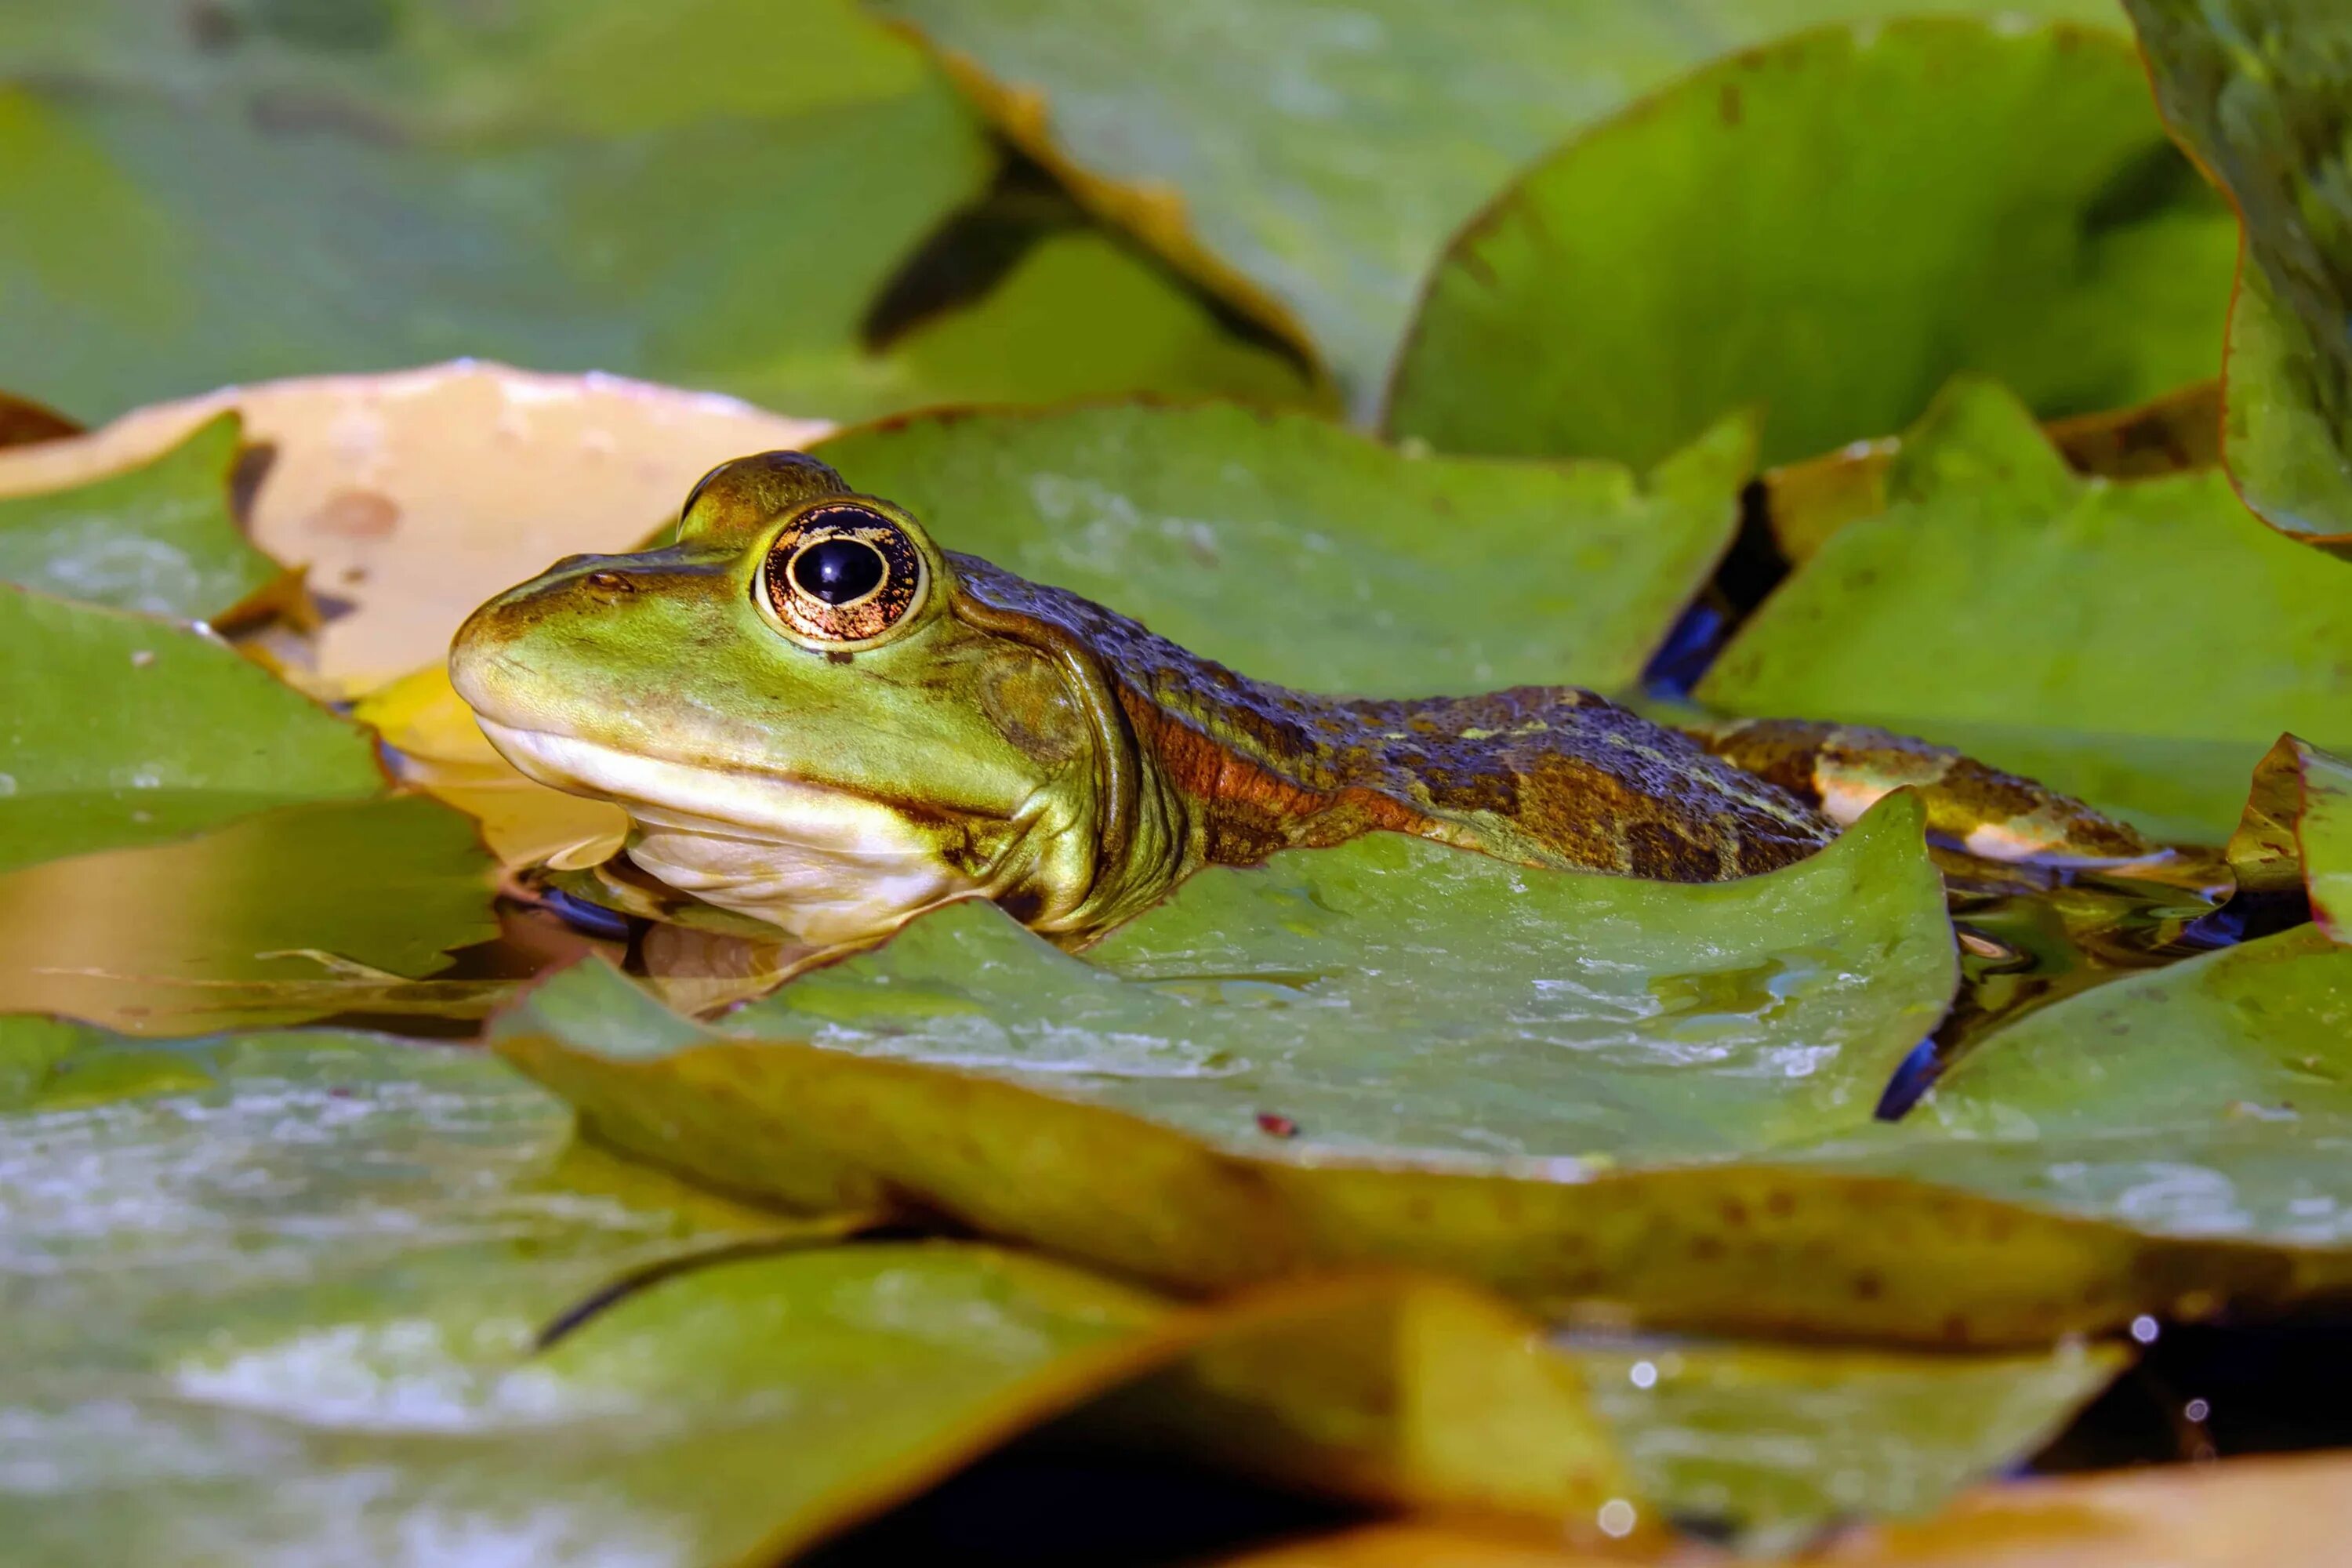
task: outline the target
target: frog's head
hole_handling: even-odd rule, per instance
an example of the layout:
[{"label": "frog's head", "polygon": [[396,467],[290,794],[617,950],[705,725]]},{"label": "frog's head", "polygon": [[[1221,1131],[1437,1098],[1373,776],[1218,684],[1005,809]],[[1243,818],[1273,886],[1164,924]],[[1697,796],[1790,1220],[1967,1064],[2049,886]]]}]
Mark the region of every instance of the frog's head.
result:
[{"label": "frog's head", "polygon": [[1100,677],[1047,628],[971,599],[950,559],[903,510],[852,491],[830,468],[798,453],[771,453],[722,464],[693,489],[672,544],[629,554],[572,557],[476,610],[454,639],[452,680],[497,748],[528,775],[558,788],[614,801],[634,819],[630,856],[662,880],[824,944],[866,941],[945,900],[992,897],[1039,930],[1085,932],[1120,895],[1103,877],[1102,845],[1123,731]]}]

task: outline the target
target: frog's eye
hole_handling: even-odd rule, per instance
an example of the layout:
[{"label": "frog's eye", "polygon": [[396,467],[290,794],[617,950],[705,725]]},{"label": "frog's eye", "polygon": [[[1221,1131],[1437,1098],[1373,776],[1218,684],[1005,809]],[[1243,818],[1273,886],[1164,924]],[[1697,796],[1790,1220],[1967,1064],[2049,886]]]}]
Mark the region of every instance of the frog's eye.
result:
[{"label": "frog's eye", "polygon": [[769,547],[754,591],[788,635],[803,643],[831,650],[872,647],[919,606],[928,584],[923,556],[898,523],[869,507],[846,503],[813,508],[786,526]]}]

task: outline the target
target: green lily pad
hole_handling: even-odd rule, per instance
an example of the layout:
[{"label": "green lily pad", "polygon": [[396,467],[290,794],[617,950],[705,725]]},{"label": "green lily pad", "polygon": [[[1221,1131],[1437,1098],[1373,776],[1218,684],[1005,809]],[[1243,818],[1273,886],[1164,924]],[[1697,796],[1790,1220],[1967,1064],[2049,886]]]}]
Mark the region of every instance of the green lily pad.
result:
[{"label": "green lily pad", "polygon": [[1214,405],[1179,407],[1124,405],[1048,412],[926,415],[843,433],[818,448],[859,489],[906,505],[948,545],[1130,613],[1190,649],[1260,678],[1314,690],[1385,694],[1480,692],[1516,683],[1576,682],[1608,689],[1630,686],[1730,542],[1754,447],[1744,423],[1728,421],[1643,481],[1618,464],[1524,462],[1406,456],[1313,418]]},{"label": "green lily pad", "polygon": [[497,870],[465,815],[427,798],[407,797],[293,806],[262,813],[184,841],[76,856],[0,874],[0,1012],[41,1011],[79,1017],[141,1035],[193,1035],[349,1014],[479,1017],[513,987],[510,981],[425,979],[447,966],[447,952],[498,935],[489,902]]},{"label": "green lily pad", "polygon": [[1864,1121],[1891,1071],[1941,1016],[1957,979],[1940,883],[1926,858],[1916,801],[1905,795],[1823,855],[1781,874],[1695,887],[1530,870],[1398,834],[1375,834],[1332,849],[1286,852],[1259,869],[1208,871],[1077,959],[1063,954],[984,903],[956,907],[919,921],[878,951],[814,973],[722,1018],[719,1030],[750,1038],[814,1039],[830,1047],[995,1073],[1175,1126],[1230,1150],[1268,1147],[1261,1116],[1281,1117],[1296,1152],[1633,1161],[1747,1153]]},{"label": "green lily pad", "polygon": [[2228,856],[2241,892],[2273,893],[2299,889],[2307,896],[2315,923],[2334,940],[2352,945],[2352,763],[2284,735],[2257,766],[2244,815],[2228,847]]},{"label": "green lily pad", "polygon": [[1812,32],[1706,68],[1542,161],[1454,241],[1431,279],[1390,393],[1385,427],[1455,452],[1601,454],[1645,464],[1734,407],[1763,405],[1766,460],[1800,458],[1905,425],[1956,371],[2005,378],[2044,416],[2113,408],[2216,373],[2235,246],[2230,213],[2167,143],[2127,40],[2101,33],[1945,19]]},{"label": "green lily pad", "polygon": [[2139,33],[2161,110],[2177,136],[2229,193],[2244,224],[2243,266],[2230,331],[2223,446],[2225,458],[2249,506],[2289,536],[2352,557],[2352,340],[2344,326],[2352,302],[2352,131],[2344,106],[2352,87],[2352,17],[2330,0],[2125,0]]},{"label": "green lily pad", "polygon": [[376,794],[384,784],[367,733],[286,686],[206,633],[102,607],[74,604],[0,584],[0,871],[69,855],[184,837],[272,805],[310,799],[347,799]]},{"label": "green lily pad", "polygon": [[[2021,1018],[1969,1057],[1911,1120],[1875,1137],[1832,1143],[1809,1156],[1825,1169],[1898,1174],[2054,1212],[2119,1220],[2152,1235],[2257,1242],[2274,1250],[2260,1295],[2286,1301],[2309,1289],[2344,1289],[2346,1249],[2352,1245],[2352,1194],[2342,1177],[2352,1152],[2352,953],[2306,925],[2115,982]],[[2231,1281],[2183,1271],[2170,1309],[2189,1317],[2210,1310],[2234,1289]],[[2043,1298],[2043,1310],[2063,1317],[2064,1303]]]},{"label": "green lily pad", "polygon": [[1886,510],[1834,532],[1744,627],[1696,689],[1700,700],[1735,713],[1867,722],[1953,744],[2088,801],[2218,844],[2238,821],[2248,772],[2283,730],[2340,747],[2352,739],[2352,568],[2313,556],[2249,518],[2217,471],[2115,483],[2074,476],[2016,399],[1994,385],[1963,380],[1948,389],[1903,442]]},{"label": "green lily pad", "polygon": [[231,510],[229,487],[239,447],[240,421],[232,413],[207,421],[177,447],[143,464],[70,489],[0,498],[0,579],[67,598],[176,618],[201,620],[225,612],[281,577],[285,570],[245,539]]},{"label": "green lily pad", "polygon": [[[981,127],[920,56],[837,0],[713,1],[646,15],[636,5],[529,5],[467,17],[446,7],[357,7],[372,25],[337,41],[270,19],[209,50],[133,26],[144,47],[118,48],[102,24],[0,34],[0,357],[45,369],[41,395],[86,416],[232,381],[486,355],[545,369],[602,369],[727,390],[795,414],[851,416],[982,394],[1237,391],[1275,395],[1307,385],[1277,355],[1244,345],[1156,271],[1092,258],[1031,278],[989,331],[1036,357],[997,363],[951,339],[871,352],[863,324],[887,283],[954,212],[982,199],[1000,161]],[[1149,323],[1139,342],[1031,331],[1041,287],[1081,284],[1069,320],[1098,322],[1142,298]]]},{"label": "green lily pad", "polygon": [[[1339,15],[1311,6],[1033,0],[971,6],[950,0],[880,0],[874,10],[915,30],[1005,135],[1062,174],[1080,198],[1259,318],[1322,352],[1359,414],[1370,415],[1411,311],[1414,289],[1448,237],[1529,159],[1705,59],[1812,23],[1928,12],[2014,12],[2117,26],[2111,0],[1709,0],[1674,5],[1565,5],[1522,0],[1461,9],[1411,0],[1371,0]],[[1523,385],[1526,365],[1512,365],[1506,380]]]}]

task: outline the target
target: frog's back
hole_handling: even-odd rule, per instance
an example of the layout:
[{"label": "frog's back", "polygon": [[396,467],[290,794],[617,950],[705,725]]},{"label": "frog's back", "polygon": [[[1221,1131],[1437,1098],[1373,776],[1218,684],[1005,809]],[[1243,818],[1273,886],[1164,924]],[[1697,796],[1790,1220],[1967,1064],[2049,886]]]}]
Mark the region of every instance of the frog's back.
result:
[{"label": "frog's back", "polygon": [[1057,627],[1094,658],[1112,681],[1130,729],[1173,785],[1203,806],[1206,858],[1228,864],[1252,863],[1282,847],[1334,843],[1371,828],[1406,831],[1526,863],[1680,881],[1710,881],[1768,871],[1811,854],[1832,836],[1827,821],[1787,792],[1714,757],[1689,740],[1576,687],[1524,687],[1480,696],[1397,700],[1331,699],[1252,680],[1073,593],[1031,583],[972,556],[950,555],[965,591],[985,605]]}]

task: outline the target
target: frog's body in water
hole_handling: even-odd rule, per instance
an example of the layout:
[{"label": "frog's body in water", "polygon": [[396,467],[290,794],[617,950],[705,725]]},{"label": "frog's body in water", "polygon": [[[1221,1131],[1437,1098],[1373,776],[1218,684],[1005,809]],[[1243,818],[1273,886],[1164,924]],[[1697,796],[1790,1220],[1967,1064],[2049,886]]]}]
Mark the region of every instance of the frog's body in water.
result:
[{"label": "frog's body in water", "polygon": [[2065,852],[2119,858],[2147,850],[2136,835],[2037,786],[1895,736],[1804,724],[1734,724],[1697,737],[1661,727],[1578,688],[1521,688],[1478,697],[1364,701],[1308,695],[1247,679],[1082,598],[939,548],[915,520],[799,453],[770,453],[721,466],[689,496],[674,545],[631,554],[571,558],[479,608],[455,639],[451,675],[493,742],[524,773],[559,788],[616,801],[634,819],[630,858],[663,881],[822,946],[870,941],[942,901],[986,896],[1039,931],[1078,943],[1147,908],[1203,864],[1252,864],[1286,847],[1329,845],[1374,828],[1408,832],[1524,863],[1687,882],[1769,871],[1811,853],[1890,787],[1924,785],[1937,826],[1980,854]]}]

